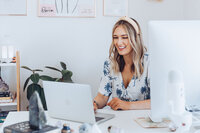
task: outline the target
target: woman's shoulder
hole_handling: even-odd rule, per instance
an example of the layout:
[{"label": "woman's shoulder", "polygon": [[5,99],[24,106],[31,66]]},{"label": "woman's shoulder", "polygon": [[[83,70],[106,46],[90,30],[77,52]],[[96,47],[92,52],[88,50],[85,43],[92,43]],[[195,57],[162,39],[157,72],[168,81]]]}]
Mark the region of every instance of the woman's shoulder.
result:
[{"label": "woman's shoulder", "polygon": [[106,58],[104,62],[104,67],[110,67],[111,63],[111,60],[108,58]]}]

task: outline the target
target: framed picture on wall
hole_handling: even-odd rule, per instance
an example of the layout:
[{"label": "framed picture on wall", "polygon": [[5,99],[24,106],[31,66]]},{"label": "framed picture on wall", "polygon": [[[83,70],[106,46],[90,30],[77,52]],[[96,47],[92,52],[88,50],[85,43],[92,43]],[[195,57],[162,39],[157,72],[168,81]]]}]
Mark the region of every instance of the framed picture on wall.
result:
[{"label": "framed picture on wall", "polygon": [[43,17],[95,17],[96,15],[96,0],[38,0],[38,16]]},{"label": "framed picture on wall", "polygon": [[26,16],[27,14],[27,0],[0,0],[0,15],[9,15],[13,16],[11,15],[16,16]]},{"label": "framed picture on wall", "polygon": [[104,16],[127,16],[128,14],[128,0],[104,0],[104,4],[103,2],[104,7],[103,12]]}]

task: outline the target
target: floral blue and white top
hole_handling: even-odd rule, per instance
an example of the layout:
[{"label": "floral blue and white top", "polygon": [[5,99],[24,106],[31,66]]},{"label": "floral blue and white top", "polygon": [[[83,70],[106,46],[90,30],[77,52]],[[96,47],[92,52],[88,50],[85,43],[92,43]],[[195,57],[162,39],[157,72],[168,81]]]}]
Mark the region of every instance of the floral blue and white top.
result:
[{"label": "floral blue and white top", "polygon": [[150,99],[150,90],[148,72],[148,67],[149,63],[148,54],[145,54],[144,57],[144,64],[143,62],[144,67],[144,71],[140,78],[133,77],[127,87],[128,88],[125,88],[122,77],[121,72],[120,72],[116,74],[112,69],[111,62],[109,59],[104,62],[103,75],[102,75],[100,84],[99,93],[100,93],[105,96],[110,96],[112,93],[112,97],[117,97],[122,100],[127,101],[139,101],[143,100]]}]

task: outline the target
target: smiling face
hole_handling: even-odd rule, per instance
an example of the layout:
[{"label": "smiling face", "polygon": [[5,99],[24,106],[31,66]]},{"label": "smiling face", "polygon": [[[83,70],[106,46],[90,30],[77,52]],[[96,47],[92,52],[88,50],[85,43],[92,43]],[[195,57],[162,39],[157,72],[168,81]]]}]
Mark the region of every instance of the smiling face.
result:
[{"label": "smiling face", "polygon": [[125,56],[131,54],[133,50],[132,46],[130,44],[127,32],[126,31],[123,27],[124,26],[119,25],[121,26],[119,26],[114,30],[113,35],[113,42],[119,54],[120,55]]}]

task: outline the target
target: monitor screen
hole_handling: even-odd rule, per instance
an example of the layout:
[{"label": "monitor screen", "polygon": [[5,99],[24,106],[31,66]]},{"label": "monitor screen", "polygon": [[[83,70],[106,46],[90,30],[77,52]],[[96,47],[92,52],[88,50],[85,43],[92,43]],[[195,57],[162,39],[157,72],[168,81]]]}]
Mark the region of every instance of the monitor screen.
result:
[{"label": "monitor screen", "polygon": [[148,43],[149,48],[150,58],[150,66],[149,71],[150,75],[151,97],[151,116],[155,118],[166,117],[168,108],[167,103],[167,93],[168,73],[172,70],[180,70],[183,75],[183,80],[185,88],[186,105],[200,105],[200,45],[200,21],[151,21],[148,25],[149,45]]}]

